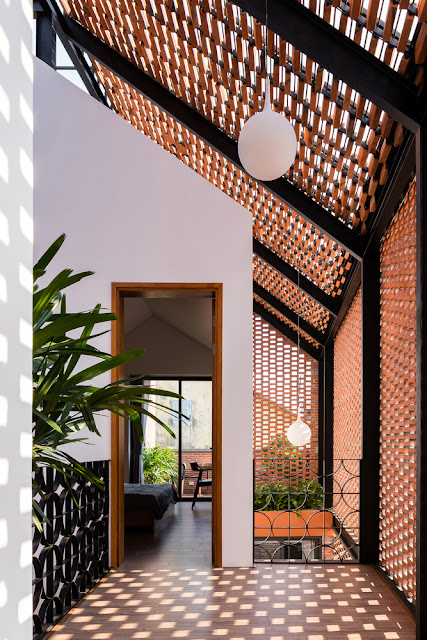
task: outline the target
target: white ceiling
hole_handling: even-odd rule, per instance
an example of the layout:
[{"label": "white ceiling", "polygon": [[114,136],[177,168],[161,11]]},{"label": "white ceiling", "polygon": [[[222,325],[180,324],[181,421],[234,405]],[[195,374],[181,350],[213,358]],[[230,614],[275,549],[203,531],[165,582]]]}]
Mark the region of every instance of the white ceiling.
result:
[{"label": "white ceiling", "polygon": [[180,331],[190,338],[210,349],[212,341],[212,300],[208,298],[136,298],[130,297],[124,299],[124,325],[125,335],[127,335],[152,316],[157,317]]}]

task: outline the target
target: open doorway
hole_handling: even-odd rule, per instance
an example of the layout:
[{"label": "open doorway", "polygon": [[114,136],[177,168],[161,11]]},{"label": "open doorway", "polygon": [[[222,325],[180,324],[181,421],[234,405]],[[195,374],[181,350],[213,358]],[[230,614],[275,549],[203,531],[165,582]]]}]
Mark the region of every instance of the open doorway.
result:
[{"label": "open doorway", "polygon": [[[142,284],[112,283],[112,308],[118,318],[112,333],[112,353],[117,353],[125,348],[147,347],[147,357],[133,363],[132,369],[115,371],[113,381],[129,375],[139,376],[151,385],[172,390],[183,396],[183,400],[169,399],[172,408],[180,410],[188,419],[170,418],[172,429],[178,438],[168,440],[168,433],[146,420],[146,444],[151,449],[157,446],[162,451],[166,449],[175,456],[177,472],[175,486],[179,501],[178,514],[191,508],[191,502],[183,507],[182,502],[193,499],[199,474],[190,464],[196,460],[202,467],[212,469],[200,475],[202,479],[210,478],[212,486],[202,486],[197,502],[212,499],[212,560],[215,566],[221,566],[221,418],[222,293],[222,284]],[[112,415],[111,488],[111,565],[118,566],[123,562],[125,549],[125,515],[124,484],[126,479],[141,479],[129,440],[127,426],[121,418]],[[156,349],[146,343],[134,344],[139,340],[137,328],[145,325],[145,335]],[[168,347],[175,338],[174,358],[168,358]],[[207,367],[207,351],[209,355],[210,373]],[[196,343],[205,348],[196,350]]]}]

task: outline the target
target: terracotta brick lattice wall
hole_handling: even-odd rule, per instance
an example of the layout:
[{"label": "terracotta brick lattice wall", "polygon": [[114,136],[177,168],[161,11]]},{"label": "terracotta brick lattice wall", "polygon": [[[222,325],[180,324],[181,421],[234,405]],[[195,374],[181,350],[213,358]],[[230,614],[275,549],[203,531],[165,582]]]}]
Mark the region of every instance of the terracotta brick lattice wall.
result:
[{"label": "terracotta brick lattice wall", "polygon": [[[285,435],[288,427],[297,416],[297,346],[256,314],[253,314],[253,382],[254,404],[254,455],[261,468],[265,449],[269,447],[272,453],[283,448],[274,446],[278,439],[283,439],[286,449],[289,445]],[[318,465],[318,362],[301,349],[300,354],[300,404],[304,420],[310,425],[312,432],[311,445],[305,448],[303,455],[304,459],[309,459],[310,463],[305,463],[306,469],[301,477],[311,477],[317,473]]]},{"label": "terracotta brick lattice wall", "polygon": [[[333,507],[336,514],[348,532],[357,540],[359,528],[359,480],[351,478],[359,473],[359,462],[362,450],[362,354],[361,289],[359,288],[355,295],[337,334],[334,343],[334,460]],[[339,495],[342,488],[346,495]]]},{"label": "terracotta brick lattice wall", "polygon": [[381,314],[380,425],[380,564],[411,601],[415,599],[415,537],[416,407],[416,252],[415,185],[414,181],[384,237],[381,246]]}]

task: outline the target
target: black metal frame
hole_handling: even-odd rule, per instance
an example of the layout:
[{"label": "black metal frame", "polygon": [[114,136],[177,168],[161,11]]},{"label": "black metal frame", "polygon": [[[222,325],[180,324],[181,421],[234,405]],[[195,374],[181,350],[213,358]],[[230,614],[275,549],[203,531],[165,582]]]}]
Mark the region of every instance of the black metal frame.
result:
[{"label": "black metal frame", "polygon": [[53,24],[52,12],[45,12],[40,4],[37,2],[34,6],[34,13],[36,21],[36,57],[40,59],[51,67],[56,68],[56,35]]},{"label": "black metal frame", "polygon": [[[378,106],[412,132],[416,133],[425,110],[424,100],[418,98],[416,87],[359,45],[296,0],[269,0],[268,5],[268,27],[282,38],[294,46],[336,77],[340,79]],[[266,20],[266,6],[264,0],[233,0],[238,6],[264,24]]]},{"label": "black metal frame", "polygon": [[417,308],[417,360],[417,435],[416,442],[417,462],[416,483],[417,491],[416,514],[416,599],[417,603],[416,612],[416,618],[417,640],[424,639],[427,632],[427,551],[425,543],[427,532],[427,427],[426,423],[427,405],[427,277],[427,225],[426,221],[427,209],[427,183],[424,166],[427,162],[427,129],[424,125],[419,131],[416,140],[416,172],[417,176],[416,195],[416,240],[417,274],[416,296]]},{"label": "black metal frame", "polygon": [[[317,459],[296,455],[291,457],[277,455],[272,457],[265,453],[254,457],[254,562],[279,562],[326,563],[330,564],[359,562],[359,541],[348,530],[350,515],[359,514],[359,508],[350,506],[349,497],[357,495],[360,478],[360,459],[333,459],[328,485],[324,484],[325,474],[323,463],[319,468]],[[301,559],[291,558],[291,551],[304,541],[310,542],[314,540],[314,544],[307,556],[303,550]],[[323,488],[320,504],[310,503],[310,497],[314,483],[319,483]],[[336,509],[340,506],[348,511],[341,522],[337,516]],[[298,523],[293,525],[288,520],[292,514],[298,514]],[[256,558],[256,548],[264,551],[264,559]],[[343,544],[344,548],[342,552],[333,547],[336,542]],[[281,550],[287,552],[288,557],[281,558],[276,555]],[[313,534],[309,527],[322,531],[321,535]],[[307,480],[307,486],[298,485],[301,480]],[[268,548],[269,542],[275,546],[274,552]],[[358,532],[360,526],[349,526]],[[316,524],[316,515],[321,516]],[[332,541],[328,539],[333,531]],[[328,558],[328,552],[335,557]],[[304,509],[308,509],[309,513],[304,513]],[[275,513],[269,518],[268,513]]]},{"label": "black metal frame", "polygon": [[253,253],[262,259],[291,282],[296,285],[306,294],[325,309],[335,318],[338,314],[339,302],[326,293],[312,281],[302,274],[298,274],[298,270],[293,267],[265,245],[255,238],[253,238]]},{"label": "black metal frame", "polygon": [[[296,345],[298,344],[298,339],[296,331],[293,330],[282,322],[274,315],[262,306],[261,304],[254,300],[253,303],[253,311]],[[321,350],[317,349],[302,336],[300,336],[300,347],[309,355],[318,361],[321,355]]]},{"label": "black metal frame", "polygon": [[363,563],[377,563],[379,556],[379,506],[380,498],[379,493],[380,479],[379,466],[380,420],[379,402],[380,398],[380,265],[379,252],[378,248],[366,257],[362,264],[362,448],[360,483],[360,558]]},{"label": "black metal frame", "polygon": [[311,337],[322,346],[325,344],[325,335],[314,327],[313,325],[302,318],[298,318],[298,314],[287,306],[287,305],[279,300],[256,282],[253,282],[253,293],[261,298],[283,315],[291,322],[297,326],[299,320],[300,329]]}]

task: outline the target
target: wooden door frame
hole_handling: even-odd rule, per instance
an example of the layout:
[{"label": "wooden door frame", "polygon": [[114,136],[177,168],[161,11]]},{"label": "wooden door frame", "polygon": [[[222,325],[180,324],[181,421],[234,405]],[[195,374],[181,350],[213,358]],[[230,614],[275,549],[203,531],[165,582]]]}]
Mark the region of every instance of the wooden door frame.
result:
[{"label": "wooden door frame", "polygon": [[[223,285],[219,283],[126,283],[112,282],[112,310],[117,316],[117,321],[112,323],[112,337],[111,352],[113,356],[124,350],[124,298],[141,296],[159,293],[165,296],[169,293],[174,297],[190,297],[195,294],[211,294],[213,302],[213,316],[215,320],[213,324],[212,385],[212,465],[213,469],[212,504],[212,546],[214,567],[222,567],[222,349]],[[112,568],[120,566],[124,560],[124,438],[123,419],[111,413],[111,475],[110,480],[111,564]],[[122,366],[112,370],[111,381],[115,382],[124,377]]]}]

